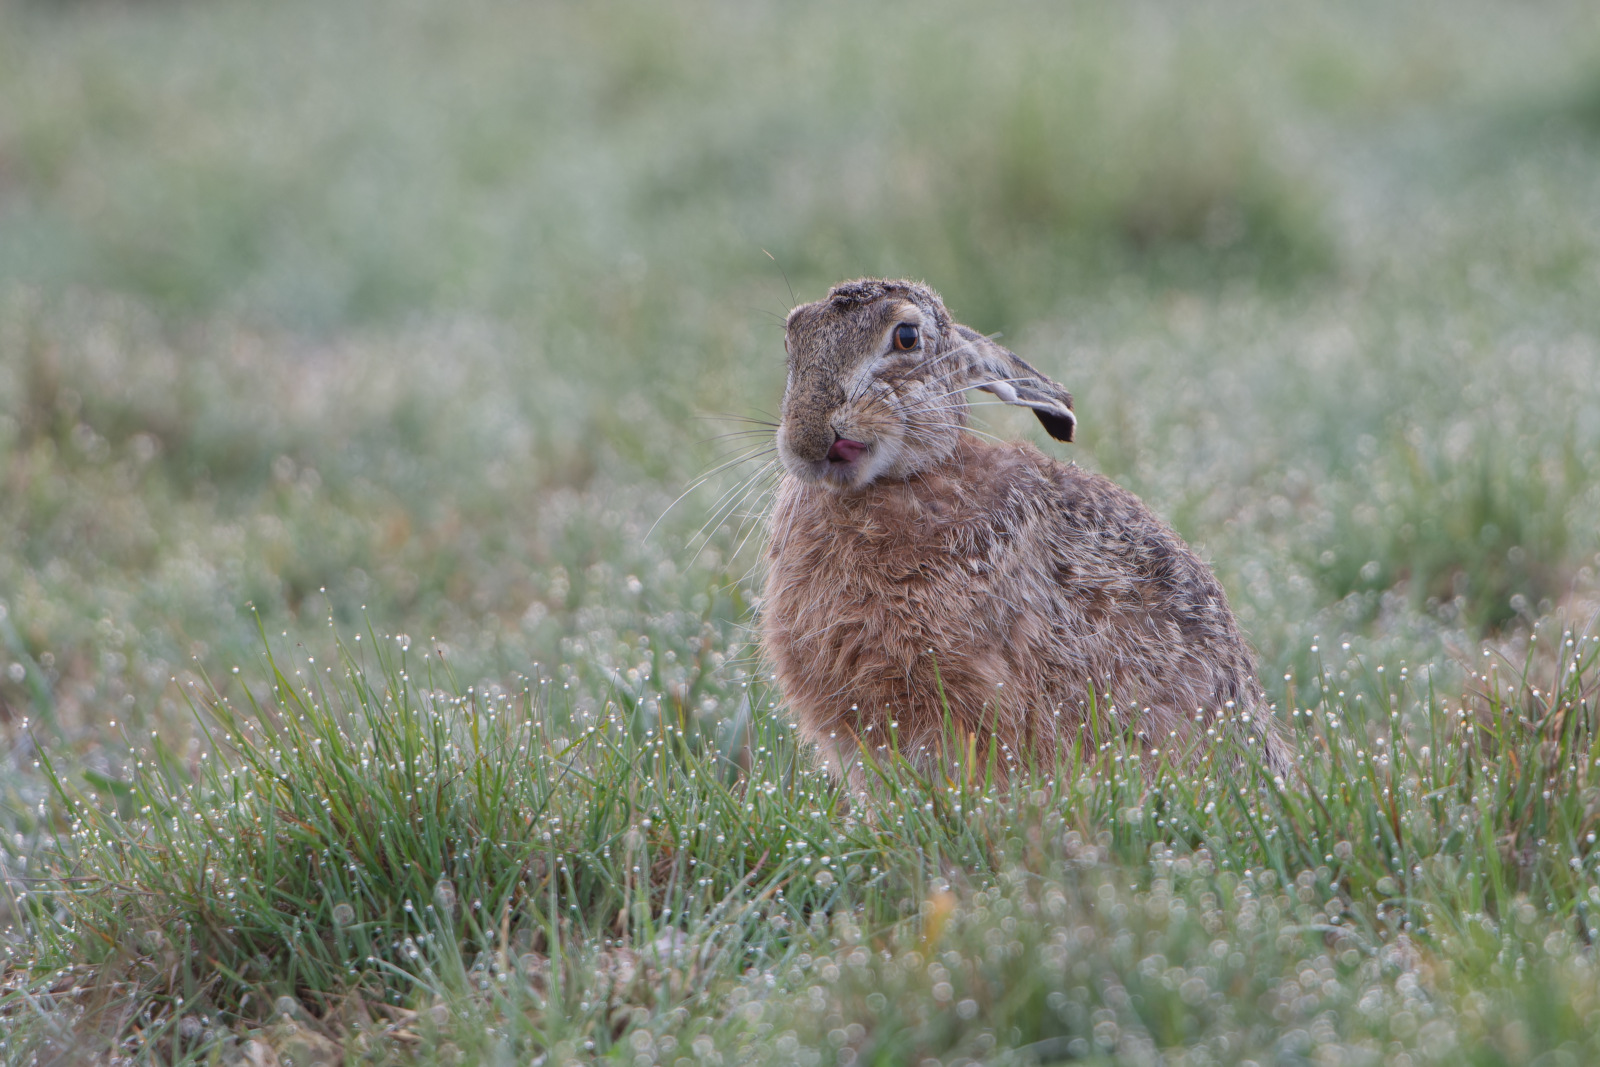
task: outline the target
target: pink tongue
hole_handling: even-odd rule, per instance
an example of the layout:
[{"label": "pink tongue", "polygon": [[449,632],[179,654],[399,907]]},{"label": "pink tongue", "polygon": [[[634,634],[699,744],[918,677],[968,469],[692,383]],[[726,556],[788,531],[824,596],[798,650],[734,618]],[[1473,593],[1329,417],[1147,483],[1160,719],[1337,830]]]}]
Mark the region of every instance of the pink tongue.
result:
[{"label": "pink tongue", "polygon": [[868,446],[862,443],[845,439],[835,440],[828,453],[829,462],[853,463],[867,450]]}]

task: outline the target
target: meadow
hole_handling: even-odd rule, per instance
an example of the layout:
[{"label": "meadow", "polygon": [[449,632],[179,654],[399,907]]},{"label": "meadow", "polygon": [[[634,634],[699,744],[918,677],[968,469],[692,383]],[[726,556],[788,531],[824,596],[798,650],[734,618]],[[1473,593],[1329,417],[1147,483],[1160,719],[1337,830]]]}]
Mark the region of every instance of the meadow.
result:
[{"label": "meadow", "polygon": [[[736,5],[0,0],[0,1000],[0,1062],[22,1064],[566,1064],[1576,1064],[1600,1059],[1600,624],[1600,19],[1590,5],[1409,4]],[[1294,780],[1273,780],[1223,751],[1197,765],[1150,765],[1098,721],[1058,766],[1015,768],[1005,790],[981,753],[929,778],[890,758],[853,802],[811,766],[755,648],[764,428],[783,391],[782,315],[838,280],[868,274],[924,278],[964,323],[994,333],[1077,396],[1078,443],[1049,443],[1030,417],[987,406],[978,425],[1104,472],[1141,495],[1212,563],[1260,657],[1262,677],[1303,758]]]}]

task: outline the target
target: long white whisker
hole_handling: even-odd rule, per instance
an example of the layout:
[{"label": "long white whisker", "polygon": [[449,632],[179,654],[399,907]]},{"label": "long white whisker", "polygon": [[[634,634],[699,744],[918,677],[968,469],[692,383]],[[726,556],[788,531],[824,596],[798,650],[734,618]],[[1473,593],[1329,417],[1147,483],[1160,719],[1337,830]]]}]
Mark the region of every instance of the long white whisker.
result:
[{"label": "long white whisker", "polygon": [[[963,340],[960,344],[938,353],[926,366],[943,362],[951,362],[950,368],[924,382],[928,385],[936,385],[958,374],[975,369],[968,363],[957,358],[961,355],[976,349],[976,341]],[[883,382],[882,378],[868,378],[847,397],[847,404],[861,400],[874,386]],[[984,340],[991,340],[1000,334],[984,336]]]},{"label": "long white whisker", "polygon": [[776,481],[765,486],[750,503],[746,519],[741,529],[735,532],[738,542],[730,558],[737,558],[751,538],[760,527],[762,516],[765,510],[764,505],[766,498],[775,491]]},{"label": "long white whisker", "polygon": [[767,419],[757,419],[752,416],[733,413],[723,413],[701,414],[693,416],[698,420],[705,421],[739,422],[775,428],[778,424],[774,416],[769,412],[759,410],[759,414],[765,415]]},{"label": "long white whisker", "polygon": [[702,445],[714,442],[742,438],[769,438],[773,436],[772,431],[765,429],[751,429],[730,432],[711,436],[697,441],[696,445]]},{"label": "long white whisker", "polygon": [[[742,442],[726,449],[713,460],[719,464],[727,462],[735,464],[775,450],[776,444],[768,435],[763,442],[766,446],[747,450],[740,455],[734,456],[735,452],[740,448],[745,447],[750,442]],[[725,457],[733,457],[726,460]]]},{"label": "long white whisker", "polygon": [[774,446],[763,449],[753,449],[741,456],[721,464],[710,471],[694,479],[689,486],[672,501],[647,531],[642,540],[647,543],[654,531],[676,505],[713,477],[741,463],[768,454],[774,450]]},{"label": "long white whisker", "polygon": [[712,523],[722,521],[717,517],[723,514],[725,505],[736,498],[752,481],[758,478],[774,464],[777,460],[771,460],[757,469],[754,473],[741,478],[731,487],[723,492],[710,508],[711,516],[695,536],[703,534]]},{"label": "long white whisker", "polygon": [[991,401],[967,402],[967,408],[974,409],[984,407],[1005,407],[1012,408],[1027,407],[1028,405],[1013,404],[1009,402],[997,400]]},{"label": "long white whisker", "polygon": [[945,398],[975,389],[983,389],[986,385],[997,384],[1015,384],[1032,380],[1028,378],[990,378],[983,381],[974,383],[934,396],[923,398],[924,402]]},{"label": "long white whisker", "polygon": [[761,488],[759,480],[779,463],[776,459],[765,464],[754,474],[740,483],[737,494],[731,503],[718,509],[694,536],[704,538],[690,561],[690,565],[696,562],[710,542],[712,533],[733,514],[751,491]]},{"label": "long white whisker", "polygon": [[1000,444],[1007,443],[1002,439],[989,433],[961,423],[941,422],[932,422],[917,426],[909,426],[906,437],[928,443],[935,443],[930,431],[941,429],[967,432],[990,440]]},{"label": "long white whisker", "polygon": [[[953,349],[940,353],[922,367],[936,365],[942,362],[951,362],[949,369],[925,381],[925,384],[935,385],[969,369],[966,363],[950,358],[971,347],[971,342],[965,342]],[[872,386],[883,380],[876,378],[868,378],[849,399],[852,402],[863,397]],[[908,378],[914,376],[907,373]]]},{"label": "long white whisker", "polygon": [[716,476],[741,463],[772,452],[777,448],[774,444],[763,448],[753,448],[741,455],[720,464],[695,479],[690,488],[695,488]]},{"label": "long white whisker", "polygon": [[935,385],[947,380],[957,374],[970,369],[968,365],[959,361],[952,361],[952,365],[949,370],[943,372],[926,380],[926,384]]},{"label": "long white whisker", "polygon": [[712,506],[711,517],[695,536],[700,536],[730,515],[737,508],[739,500],[749,487],[757,482],[778,464],[780,460],[769,460],[724,492]]},{"label": "long white whisker", "polygon": [[688,540],[688,545],[699,541],[699,546],[690,561],[691,564],[696,561],[712,538],[715,532],[731,513],[727,508],[736,507],[738,496],[751,484],[755,476],[750,479],[743,480],[730,492],[736,495],[724,505],[720,505]]}]

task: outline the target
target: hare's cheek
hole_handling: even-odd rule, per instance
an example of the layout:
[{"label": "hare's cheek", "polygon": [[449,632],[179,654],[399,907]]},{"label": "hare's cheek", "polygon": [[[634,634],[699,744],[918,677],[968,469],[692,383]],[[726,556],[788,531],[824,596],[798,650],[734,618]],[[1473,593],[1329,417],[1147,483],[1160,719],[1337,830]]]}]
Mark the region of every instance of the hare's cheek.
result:
[{"label": "hare's cheek", "polygon": [[845,405],[835,412],[831,420],[832,428],[838,436],[863,441],[876,441],[899,434],[902,422],[891,405],[885,404],[878,398],[866,398],[860,401]]}]

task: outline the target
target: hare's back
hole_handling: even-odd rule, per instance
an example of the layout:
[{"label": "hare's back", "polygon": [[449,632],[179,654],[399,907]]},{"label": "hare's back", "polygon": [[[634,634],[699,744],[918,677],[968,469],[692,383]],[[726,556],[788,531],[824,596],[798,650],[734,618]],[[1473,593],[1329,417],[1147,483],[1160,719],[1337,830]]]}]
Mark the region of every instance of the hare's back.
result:
[{"label": "hare's back", "polygon": [[1047,460],[1053,491],[1053,547],[1065,580],[1105,579],[1135,582],[1149,598],[1198,596],[1207,602],[1222,595],[1212,573],[1190,547],[1137,497],[1105,477],[1073,465]]},{"label": "hare's back", "polygon": [[[1050,548],[1059,596],[1074,606],[1073,614],[1112,638],[1127,643],[1126,655],[1160,658],[1157,649],[1184,663],[1204,662],[1219,690],[1212,696],[1254,704],[1258,691],[1254,662],[1215,574],[1177,534],[1133,494],[1100,475],[1072,465],[1046,460],[1052,472],[1054,519]],[[1154,635],[1162,638],[1153,648],[1148,639]]]}]

